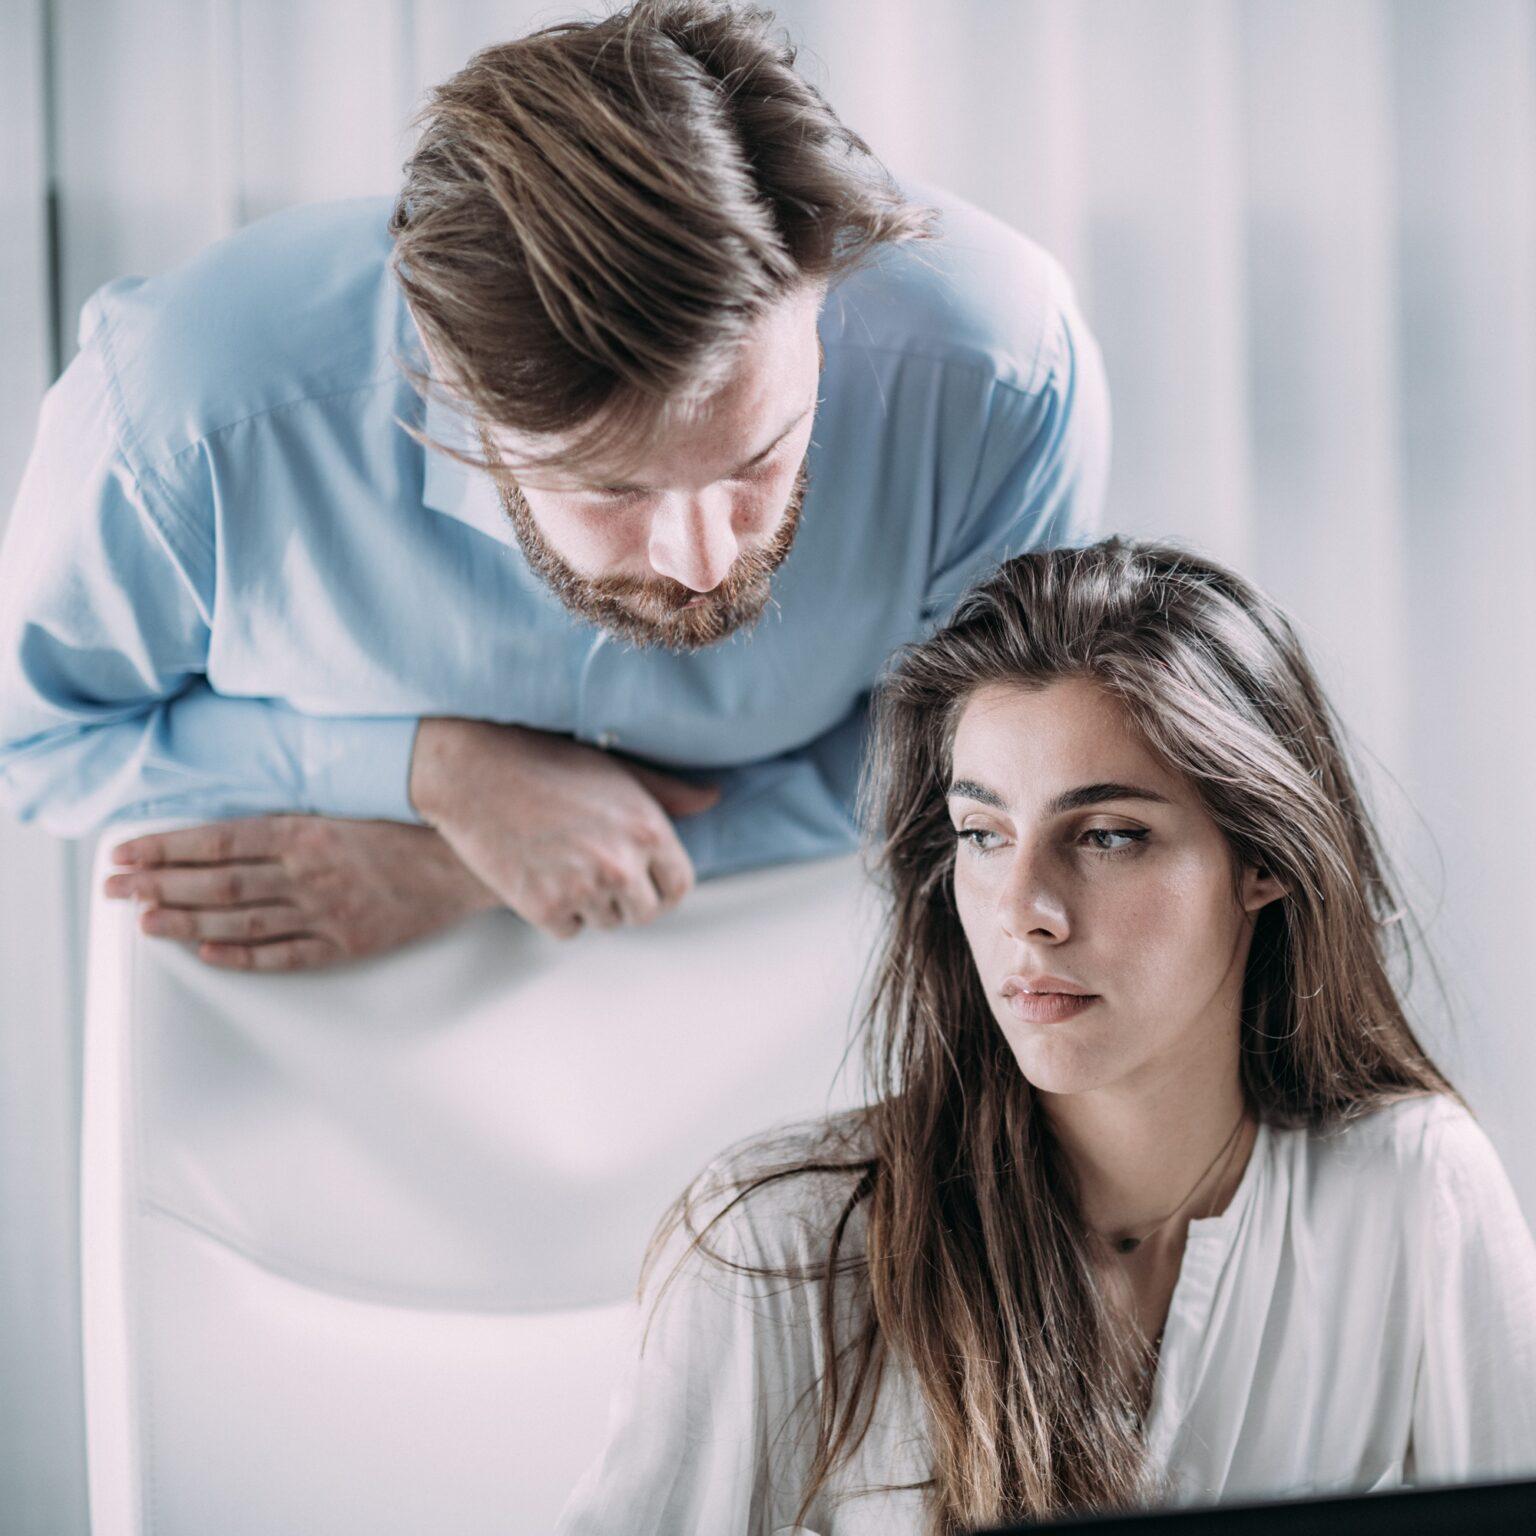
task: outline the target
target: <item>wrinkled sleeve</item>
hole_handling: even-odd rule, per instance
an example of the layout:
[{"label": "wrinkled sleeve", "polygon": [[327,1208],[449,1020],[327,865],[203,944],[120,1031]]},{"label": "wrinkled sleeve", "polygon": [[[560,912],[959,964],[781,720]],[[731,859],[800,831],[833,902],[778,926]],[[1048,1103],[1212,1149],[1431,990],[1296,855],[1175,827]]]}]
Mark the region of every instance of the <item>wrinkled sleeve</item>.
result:
[{"label": "wrinkled sleeve", "polygon": [[855,806],[858,777],[870,730],[869,693],[864,693],[844,720],[807,746],[763,762],[696,776],[722,788],[721,800],[707,811],[677,819],[674,826],[700,880],[765,866],[849,854],[859,846]]},{"label": "wrinkled sleeve", "polygon": [[197,508],[170,496],[152,472],[132,469],[124,448],[123,419],[101,338],[94,332],[44,401],[37,435],[0,550],[0,800],[17,816],[64,836],[82,836],[114,820],[186,817],[193,820],[286,811],[418,821],[406,792],[415,718],[323,719],[307,716],[276,700],[221,696],[209,687],[205,674],[218,587],[211,507]]},{"label": "wrinkled sleeve", "polygon": [[[803,1441],[787,1431],[788,1415],[802,1398],[810,1359],[807,1318],[790,1281],[740,1273],[698,1251],[686,1256],[686,1235],[678,1231],[663,1249],[640,1300],[639,1347],[624,1366],[612,1396],[605,1447],[575,1487],[556,1525],[557,1536],[769,1536],[786,1525],[804,1480]],[[764,1265],[772,1248],[736,1208],[708,1233],[715,1253],[745,1265]]]},{"label": "wrinkled sleeve", "polygon": [[[991,384],[977,449],[970,459],[970,486],[938,545],[921,616],[922,633],[929,633],[945,620],[962,593],[1001,561],[1027,550],[1084,545],[1099,537],[1111,447],[1108,389],[1098,345],[1067,295],[1059,305],[1045,346],[1041,388],[1026,390],[998,379]],[[701,879],[765,865],[851,853],[859,844],[854,800],[871,727],[868,691],[845,719],[814,743],[773,760],[707,776],[722,787],[722,800],[708,811],[678,820],[675,827]]]},{"label": "wrinkled sleeve", "polygon": [[1480,1481],[1536,1476],[1536,1247],[1507,1174],[1484,1130],[1467,1115],[1444,1119],[1437,1128],[1426,1201],[1422,1253],[1425,1310],[1424,1337],[1413,1408],[1410,1452],[1414,1482]]}]

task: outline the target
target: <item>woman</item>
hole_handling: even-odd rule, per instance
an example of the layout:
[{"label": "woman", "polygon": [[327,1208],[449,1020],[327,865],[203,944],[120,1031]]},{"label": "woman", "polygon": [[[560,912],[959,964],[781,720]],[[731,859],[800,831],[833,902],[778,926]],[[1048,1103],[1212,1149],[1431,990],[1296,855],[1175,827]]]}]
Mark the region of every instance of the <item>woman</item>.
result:
[{"label": "woman", "polygon": [[1176,547],[1114,539],[1016,558],[965,597],[947,628],[899,655],[879,697],[867,795],[891,910],[868,1020],[876,1097],[871,1106],[720,1159],[685,1197],[658,1238],[649,1334],[616,1399],[610,1444],[567,1505],[561,1536],[754,1536],[799,1527],[828,1536],[940,1531],[1146,1502],[1185,1502],[1536,1473],[1536,1248],[1490,1142],[1414,1036],[1389,972],[1408,953],[1401,914],[1328,705],[1284,615],[1236,575]]}]

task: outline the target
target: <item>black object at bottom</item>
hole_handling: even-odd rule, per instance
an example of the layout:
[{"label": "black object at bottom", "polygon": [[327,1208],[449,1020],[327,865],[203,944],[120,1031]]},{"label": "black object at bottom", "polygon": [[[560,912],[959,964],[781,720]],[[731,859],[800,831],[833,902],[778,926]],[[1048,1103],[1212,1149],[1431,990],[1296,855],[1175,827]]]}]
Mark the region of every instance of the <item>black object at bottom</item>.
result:
[{"label": "black object at bottom", "polygon": [[1024,1533],[1071,1532],[1079,1536],[1532,1536],[1536,1531],[1536,1480],[1387,1490],[1379,1493],[1179,1508],[1017,1525],[979,1533],[975,1536],[1020,1536]]}]

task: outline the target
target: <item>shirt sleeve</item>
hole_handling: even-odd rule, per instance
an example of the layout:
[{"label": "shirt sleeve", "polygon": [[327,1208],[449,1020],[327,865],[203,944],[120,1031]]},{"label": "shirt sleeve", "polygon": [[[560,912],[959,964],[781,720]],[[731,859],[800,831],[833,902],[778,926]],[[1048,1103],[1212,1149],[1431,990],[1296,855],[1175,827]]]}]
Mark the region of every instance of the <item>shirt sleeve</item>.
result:
[{"label": "shirt sleeve", "polygon": [[[625,1365],[613,1392],[605,1448],[579,1481],[556,1524],[556,1536],[770,1536],[787,1525],[807,1468],[783,1463],[784,1448],[802,1445],[805,1437],[787,1432],[785,1415],[807,1400],[797,1361],[808,1359],[807,1321],[792,1304],[794,1281],[743,1273],[698,1251],[687,1253],[687,1234],[679,1229],[664,1247],[647,1280],[635,1331],[640,1345]],[[723,1259],[748,1266],[765,1264],[764,1249],[738,1207],[708,1231],[706,1242]]]},{"label": "shirt sleeve", "polygon": [[103,346],[92,335],[44,401],[36,439],[0,550],[0,797],[18,817],[64,836],[82,836],[114,820],[160,817],[200,820],[287,810],[419,822],[406,790],[416,718],[320,719],[275,700],[221,696],[206,678],[217,583],[217,558],[210,527],[172,501],[150,474],[133,472],[123,451],[121,420]]},{"label": "shirt sleeve", "polygon": [[1415,1483],[1483,1481],[1536,1475],[1536,1247],[1506,1172],[1485,1131],[1469,1116],[1445,1117],[1435,1133],[1423,1232],[1424,1340],[1413,1405],[1410,1455]]},{"label": "shirt sleeve", "polygon": [[721,786],[721,799],[708,810],[676,819],[674,826],[700,880],[766,866],[852,853],[860,842],[855,807],[859,774],[870,731],[870,696],[866,691],[843,720],[807,746],[758,763],[698,774],[698,780]]}]

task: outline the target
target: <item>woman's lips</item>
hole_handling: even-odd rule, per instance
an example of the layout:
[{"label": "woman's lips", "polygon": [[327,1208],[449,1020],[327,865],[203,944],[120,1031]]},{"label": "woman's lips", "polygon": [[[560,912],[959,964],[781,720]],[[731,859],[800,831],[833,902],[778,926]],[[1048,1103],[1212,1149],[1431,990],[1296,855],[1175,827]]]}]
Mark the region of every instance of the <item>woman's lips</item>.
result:
[{"label": "woman's lips", "polygon": [[1097,996],[1043,992],[1029,992],[1013,989],[1004,993],[1005,1005],[1014,1016],[1025,1022],[1038,1023],[1059,1022],[1079,1014],[1098,1000]]}]

